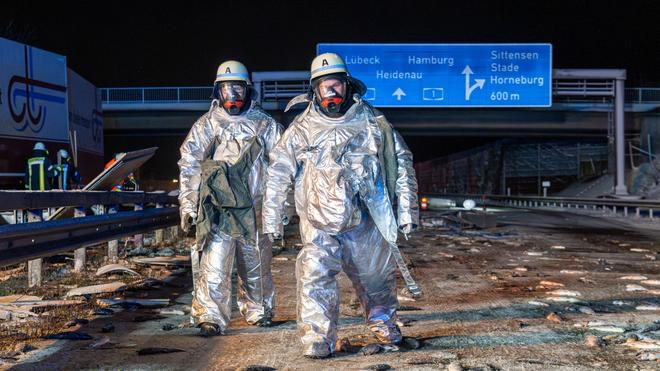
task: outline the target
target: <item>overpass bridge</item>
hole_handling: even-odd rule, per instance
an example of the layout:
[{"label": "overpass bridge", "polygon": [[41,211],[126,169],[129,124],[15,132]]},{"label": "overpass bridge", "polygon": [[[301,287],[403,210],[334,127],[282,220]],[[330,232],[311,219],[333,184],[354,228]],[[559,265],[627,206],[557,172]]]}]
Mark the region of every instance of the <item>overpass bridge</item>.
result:
[{"label": "overpass bridge", "polygon": [[[397,129],[404,135],[419,161],[455,152],[500,139],[523,138],[528,141],[532,138],[540,142],[551,140],[563,140],[596,141],[610,147],[610,172],[622,174],[624,165],[624,146],[626,140],[653,153],[660,147],[660,88],[624,88],[625,70],[574,70],[554,69],[552,82],[553,106],[546,108],[388,108],[381,109]],[[194,121],[209,108],[212,86],[189,86],[183,87],[101,88],[107,153],[142,148],[146,146],[158,146],[162,148],[154,158],[154,166],[146,166],[142,177],[173,180],[177,173],[178,147]],[[288,124],[298,112],[283,112],[284,108],[290,99],[309,90],[309,72],[305,71],[252,72],[252,80],[261,105],[282,123]],[[617,96],[625,98],[618,102],[624,109],[616,110]],[[453,138],[461,139],[437,142],[439,138]]]},{"label": "overpass bridge", "polygon": [[[609,132],[613,123],[615,82],[611,80],[559,77],[562,70],[554,70],[553,89],[553,105],[549,108],[441,108],[391,108],[383,110],[399,131],[408,136],[504,136],[601,137]],[[185,87],[101,88],[105,126],[106,132],[178,132],[188,129],[197,117],[209,107],[212,86],[191,86]],[[262,107],[286,124],[296,112],[285,114],[283,109],[291,98],[309,90],[309,71],[277,71],[273,72],[253,72],[252,77]],[[651,118],[657,120],[660,107],[660,88],[626,88],[625,93],[626,131],[630,133],[639,132],[643,120]]]}]

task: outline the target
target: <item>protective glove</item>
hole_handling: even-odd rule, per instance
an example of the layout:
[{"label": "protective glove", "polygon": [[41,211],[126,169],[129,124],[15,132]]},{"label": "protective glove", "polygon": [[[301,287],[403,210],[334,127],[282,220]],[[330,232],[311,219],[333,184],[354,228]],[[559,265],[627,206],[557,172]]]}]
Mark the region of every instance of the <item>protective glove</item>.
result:
[{"label": "protective glove", "polygon": [[182,230],[186,233],[190,230],[191,226],[195,224],[197,216],[197,212],[190,212],[188,213],[184,213],[181,218],[181,226]]},{"label": "protective glove", "polygon": [[414,224],[410,223],[406,224],[405,224],[400,227],[400,230],[406,240],[408,239],[408,235],[413,232],[415,231],[416,227]]}]

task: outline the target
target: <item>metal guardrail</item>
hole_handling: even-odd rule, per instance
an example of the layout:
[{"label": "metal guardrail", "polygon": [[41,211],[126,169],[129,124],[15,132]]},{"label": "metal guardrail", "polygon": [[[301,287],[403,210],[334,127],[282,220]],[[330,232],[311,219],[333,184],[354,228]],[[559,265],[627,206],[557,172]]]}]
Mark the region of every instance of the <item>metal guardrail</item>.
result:
[{"label": "metal guardrail", "polygon": [[114,214],[100,215],[32,223],[13,224],[0,226],[0,266],[12,265],[28,260],[47,256],[68,251],[90,245],[140,233],[151,231],[155,229],[169,227],[178,224],[178,207],[169,207],[168,208],[150,209],[139,211],[121,212]]},{"label": "metal guardrail", "polygon": [[192,103],[209,102],[213,91],[213,86],[197,86],[195,87],[146,87],[124,88],[100,88],[102,104],[150,103]]},{"label": "metal guardrail", "polygon": [[567,95],[572,96],[576,95],[591,96],[614,96],[615,88],[614,81],[610,80],[587,80],[583,79],[577,80],[571,80],[555,79],[553,82],[553,95],[558,96]]},{"label": "metal guardrail", "polygon": [[[75,250],[74,271],[83,271],[86,261],[85,246],[108,241],[108,257],[112,262],[118,258],[118,238],[133,235],[136,247],[142,246],[142,237],[141,233],[156,230],[156,243],[164,241],[164,228],[178,226],[179,222],[178,199],[163,192],[118,192],[96,191],[0,191],[0,211],[13,211],[17,224],[0,225],[0,266],[12,265],[31,259],[28,263],[28,279],[30,287],[41,285],[42,262],[40,258],[68,251]],[[41,216],[43,210],[58,207],[73,208],[73,218],[64,218],[56,220],[44,220]],[[133,205],[133,211],[118,211],[118,205]],[[90,206],[96,215],[87,215]],[[176,231],[172,231],[171,236],[178,235],[178,227]],[[155,207],[144,209],[147,204]]]},{"label": "metal guardrail", "polygon": [[[141,87],[119,88],[100,88],[102,103],[106,105],[119,104],[160,104],[164,103],[175,104],[204,103],[209,102],[213,90],[212,86],[191,86],[187,87]],[[613,83],[609,81],[597,82],[588,82],[584,80],[567,81],[557,80],[553,82],[553,94],[561,96],[566,94],[590,96],[613,92]],[[262,100],[275,100],[279,98],[291,98],[308,91],[309,86],[308,82],[303,80],[297,81],[282,80],[284,81],[262,81],[260,95]],[[625,88],[625,102],[635,104],[660,103],[660,88]]]},{"label": "metal guardrail", "polygon": [[494,206],[520,208],[537,208],[569,210],[584,210],[588,211],[599,210],[615,215],[642,217],[646,216],[651,220],[658,219],[654,214],[660,210],[660,201],[652,200],[633,200],[601,198],[550,197],[525,196],[486,195],[466,194],[448,194],[428,193],[423,196],[435,198],[444,198],[453,200],[460,204],[467,199],[473,199],[478,206]]},{"label": "metal guardrail", "polygon": [[660,88],[626,88],[625,91],[625,101],[631,103],[660,103]]},{"label": "metal guardrail", "polygon": [[282,82],[274,81],[263,81],[261,84],[261,97],[262,101],[271,101],[281,99],[289,99],[295,97],[308,91],[310,87],[309,81],[286,81]]},{"label": "metal guardrail", "polygon": [[41,209],[61,207],[90,207],[96,205],[131,204],[154,204],[158,203],[169,204],[178,204],[178,199],[163,192],[119,192],[97,191],[36,191],[0,190],[0,211],[9,211],[27,209]]}]

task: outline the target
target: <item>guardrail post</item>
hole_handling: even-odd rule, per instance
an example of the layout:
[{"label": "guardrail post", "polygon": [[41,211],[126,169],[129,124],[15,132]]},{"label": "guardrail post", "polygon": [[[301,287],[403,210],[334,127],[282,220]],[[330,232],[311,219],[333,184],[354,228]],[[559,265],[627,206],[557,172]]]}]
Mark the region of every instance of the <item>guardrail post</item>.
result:
[{"label": "guardrail post", "polygon": [[649,214],[650,220],[654,220],[654,213],[652,208],[649,209]]},{"label": "guardrail post", "polygon": [[[118,259],[118,247],[119,241],[117,240],[108,241],[107,257],[110,262],[116,262]],[[112,214],[117,213],[118,209],[118,205],[111,205],[107,207],[107,211],[106,211],[108,214]]]},{"label": "guardrail post", "polygon": [[[84,270],[86,262],[86,249],[83,247],[75,250],[74,253],[74,272],[81,272]],[[86,216],[85,208],[81,207],[76,207],[74,210],[74,217],[78,218]]]},{"label": "guardrail post", "polygon": [[[143,235],[141,234],[138,234],[134,235],[134,243],[135,247],[139,249],[143,247]],[[143,204],[137,202],[134,206],[134,210],[137,211],[142,211],[143,209]]]},{"label": "guardrail post", "polygon": [[[164,236],[164,231],[163,229],[159,229],[155,231],[155,243],[159,244],[163,242]],[[163,208],[165,204],[161,203],[156,203],[156,208]]]},{"label": "guardrail post", "polygon": [[[40,259],[29,260],[27,264],[28,276],[28,287],[38,287],[42,285],[42,275],[43,259],[39,258]],[[42,221],[43,217],[43,210],[24,210],[26,216],[23,217],[23,221],[29,223],[34,222],[38,222]]]},{"label": "guardrail post", "polygon": [[635,217],[638,218],[640,218],[641,214],[640,212],[640,208],[636,208],[636,213]]},{"label": "guardrail post", "polygon": [[628,206],[624,207],[624,217],[627,217],[628,215],[628,207],[626,207]]},{"label": "guardrail post", "polygon": [[175,225],[167,228],[168,234],[168,241],[170,242],[174,242],[178,239],[179,235],[179,229],[180,229],[179,225]]},{"label": "guardrail post", "polygon": [[616,214],[617,214],[617,207],[615,206],[613,206],[613,213]]}]

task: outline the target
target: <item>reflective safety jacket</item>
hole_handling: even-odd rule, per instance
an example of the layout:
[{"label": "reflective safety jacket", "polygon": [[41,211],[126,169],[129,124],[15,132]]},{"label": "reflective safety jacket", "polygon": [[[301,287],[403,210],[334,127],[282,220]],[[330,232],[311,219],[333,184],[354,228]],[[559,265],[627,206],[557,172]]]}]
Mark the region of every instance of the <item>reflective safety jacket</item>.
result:
[{"label": "reflective safety jacket", "polygon": [[48,152],[43,150],[34,150],[31,158],[28,159],[26,165],[24,181],[25,189],[30,190],[50,190],[52,178],[57,177],[57,171],[48,157]]}]

